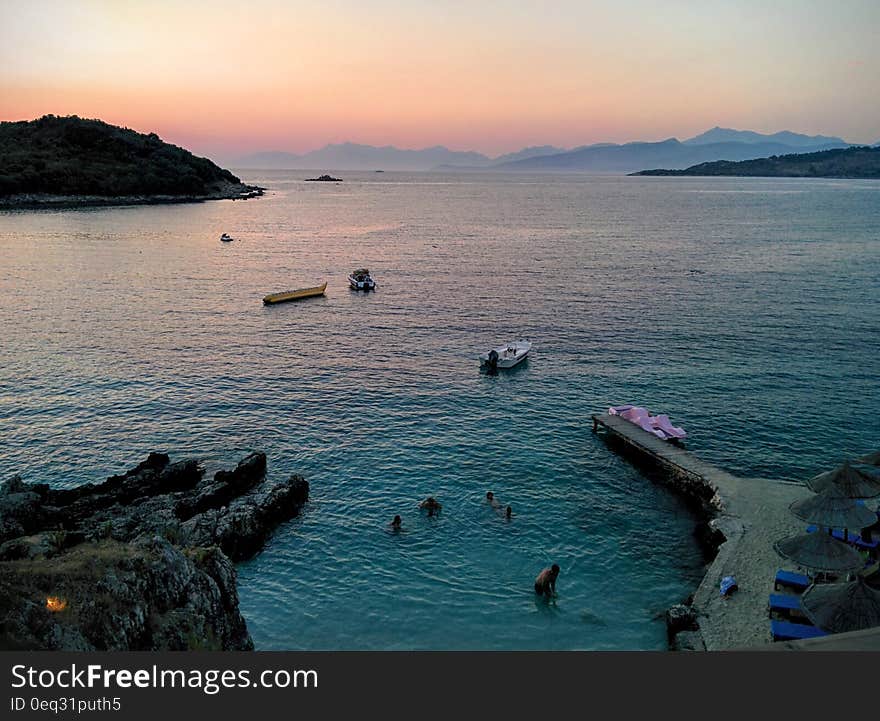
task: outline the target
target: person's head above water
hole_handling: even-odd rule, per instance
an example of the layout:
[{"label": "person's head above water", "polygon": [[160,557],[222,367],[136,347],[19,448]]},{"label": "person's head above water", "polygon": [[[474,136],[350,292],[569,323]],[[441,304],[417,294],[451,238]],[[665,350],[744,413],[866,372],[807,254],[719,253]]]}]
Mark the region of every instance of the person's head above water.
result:
[{"label": "person's head above water", "polygon": [[555,577],[558,576],[558,575],[560,571],[560,567],[556,564],[554,563],[551,567],[550,572],[551,570],[551,574]]},{"label": "person's head above water", "polygon": [[392,522],[392,526],[398,527],[401,525],[402,521],[400,516],[399,515],[395,515]]},{"label": "person's head above water", "polygon": [[505,514],[508,519],[512,516],[512,509],[510,505],[509,504],[506,508]]},{"label": "person's head above water", "polygon": [[489,501],[493,500],[494,496],[493,492],[489,491],[486,493],[486,497]]}]

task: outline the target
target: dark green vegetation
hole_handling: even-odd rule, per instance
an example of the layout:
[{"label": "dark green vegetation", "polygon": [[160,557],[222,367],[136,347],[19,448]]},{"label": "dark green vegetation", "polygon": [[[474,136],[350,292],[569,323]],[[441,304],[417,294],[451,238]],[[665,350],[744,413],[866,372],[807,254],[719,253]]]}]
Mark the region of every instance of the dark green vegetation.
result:
[{"label": "dark green vegetation", "polygon": [[127,196],[237,197],[253,189],[242,184],[239,178],[205,158],[196,157],[187,150],[164,142],[155,133],[143,134],[96,120],[48,115],[33,121],[0,122],[0,197],[27,194],[47,194],[65,196],[101,196],[112,198]]},{"label": "dark green vegetation", "polygon": [[839,178],[880,178],[880,148],[864,147],[853,147],[801,154],[775,155],[770,157],[737,162],[721,161],[703,163],[679,170],[658,169],[640,171],[631,175],[664,176],[747,176],[770,177],[816,177]]}]

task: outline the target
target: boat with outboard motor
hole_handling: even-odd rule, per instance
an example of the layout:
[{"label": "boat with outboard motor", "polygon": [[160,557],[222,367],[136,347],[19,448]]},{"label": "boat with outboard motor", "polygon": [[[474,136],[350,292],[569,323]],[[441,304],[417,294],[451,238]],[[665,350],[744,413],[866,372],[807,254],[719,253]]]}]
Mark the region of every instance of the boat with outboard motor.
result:
[{"label": "boat with outboard motor", "polygon": [[521,340],[494,348],[480,356],[481,366],[491,370],[512,368],[525,359],[528,355],[532,345],[529,341]]},{"label": "boat with outboard motor", "polygon": [[375,281],[370,274],[369,270],[365,268],[361,268],[353,271],[349,274],[348,278],[351,288],[355,290],[371,290],[375,289],[376,285]]}]

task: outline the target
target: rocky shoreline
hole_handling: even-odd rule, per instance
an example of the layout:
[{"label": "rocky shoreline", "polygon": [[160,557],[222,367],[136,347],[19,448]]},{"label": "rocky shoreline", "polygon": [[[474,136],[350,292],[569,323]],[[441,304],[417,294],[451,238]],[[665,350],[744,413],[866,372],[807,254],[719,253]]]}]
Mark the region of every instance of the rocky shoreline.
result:
[{"label": "rocky shoreline", "polygon": [[0,196],[0,210],[35,209],[60,209],[86,207],[110,207],[117,206],[192,203],[214,200],[244,200],[262,196],[266,189],[262,187],[249,185],[242,183],[224,183],[207,193],[194,195],[168,195],[164,194],[111,196],[89,195],[60,195],[41,193],[22,193]]},{"label": "rocky shoreline", "polygon": [[222,470],[207,478],[198,460],[171,461],[166,454],[154,453],[136,467],[96,485],[90,483],[70,489],[53,489],[45,484],[24,483],[18,475],[0,485],[0,649],[83,650],[250,650],[254,646],[239,609],[234,562],[256,555],[278,525],[297,515],[308,498],[309,483],[295,474],[283,481],[267,480],[265,453],[250,453],[231,471]]}]

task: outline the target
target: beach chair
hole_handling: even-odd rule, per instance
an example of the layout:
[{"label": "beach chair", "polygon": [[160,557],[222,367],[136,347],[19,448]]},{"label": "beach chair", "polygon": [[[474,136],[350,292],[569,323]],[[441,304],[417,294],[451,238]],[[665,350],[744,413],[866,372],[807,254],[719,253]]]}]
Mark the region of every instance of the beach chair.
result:
[{"label": "beach chair", "polygon": [[[837,539],[848,543],[858,548],[866,550],[877,548],[880,544],[880,540],[866,541],[857,532],[849,531],[846,535],[842,529],[832,529],[832,536]],[[814,533],[818,531],[818,526],[814,525],[807,526],[807,533]]]},{"label": "beach chair", "polygon": [[[788,620],[796,620],[791,618],[801,612],[800,597],[795,595],[787,594],[770,594],[768,604],[768,615],[772,616],[773,612],[786,617]],[[799,618],[803,619],[802,614]]]},{"label": "beach chair", "polygon": [[795,590],[804,591],[811,583],[810,579],[805,575],[781,569],[777,571],[774,581],[774,590],[778,590],[782,587],[787,587]]},{"label": "beach chair", "polygon": [[796,640],[816,638],[828,635],[826,632],[812,625],[793,623],[785,621],[775,620],[771,620],[771,632],[773,641],[790,640]]}]

